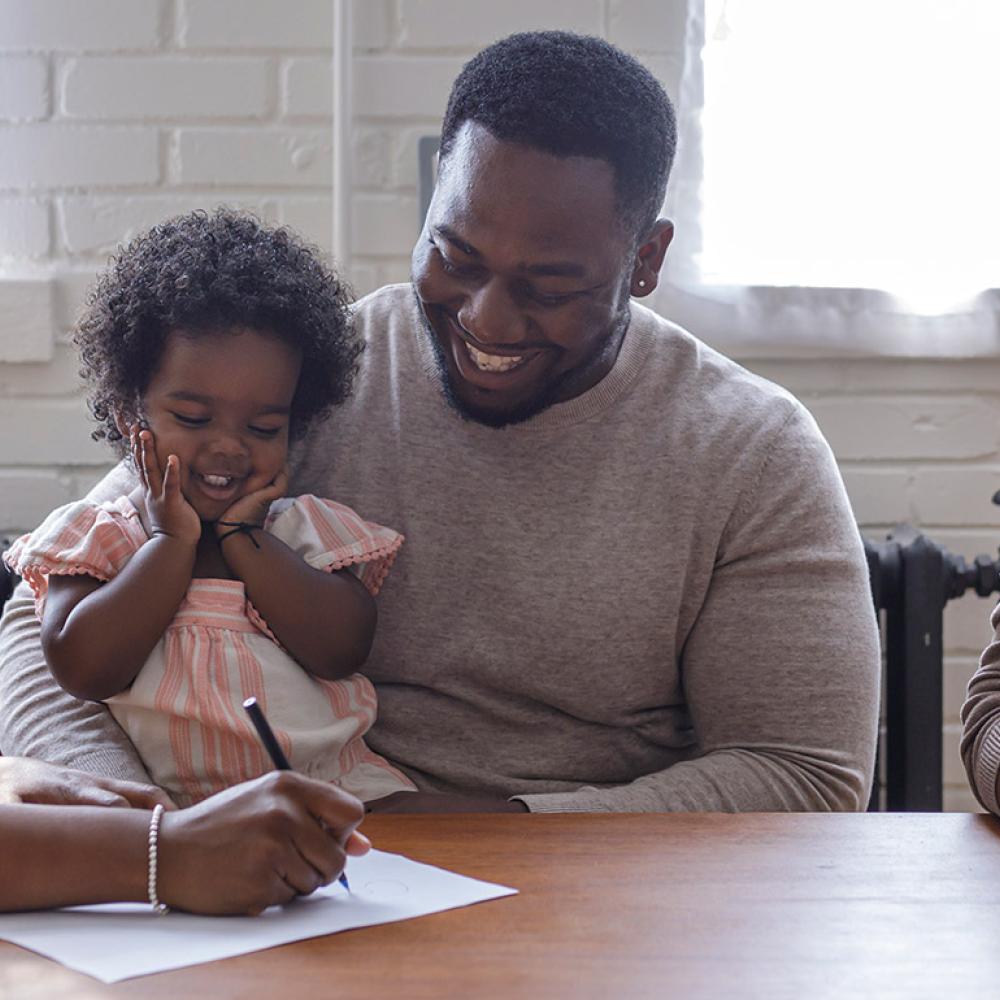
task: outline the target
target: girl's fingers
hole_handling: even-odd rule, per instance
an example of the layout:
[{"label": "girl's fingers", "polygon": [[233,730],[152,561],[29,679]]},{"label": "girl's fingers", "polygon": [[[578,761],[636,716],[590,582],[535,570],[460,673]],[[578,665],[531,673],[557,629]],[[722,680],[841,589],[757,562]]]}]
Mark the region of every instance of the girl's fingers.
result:
[{"label": "girl's fingers", "polygon": [[282,497],[286,493],[288,485],[288,471],[286,466],[278,474],[275,478],[272,485],[275,491],[275,499]]},{"label": "girl's fingers", "polygon": [[163,478],[163,494],[164,498],[169,499],[175,496],[179,491],[179,458],[172,454],[167,457],[166,466]]},{"label": "girl's fingers", "polygon": [[143,429],[139,435],[143,466],[149,491],[155,496],[162,495],[163,483],[151,433]]},{"label": "girl's fingers", "polygon": [[133,462],[141,484],[146,489],[148,489],[148,484],[143,466],[142,458],[139,441],[139,431],[134,425],[130,431],[130,445]]}]

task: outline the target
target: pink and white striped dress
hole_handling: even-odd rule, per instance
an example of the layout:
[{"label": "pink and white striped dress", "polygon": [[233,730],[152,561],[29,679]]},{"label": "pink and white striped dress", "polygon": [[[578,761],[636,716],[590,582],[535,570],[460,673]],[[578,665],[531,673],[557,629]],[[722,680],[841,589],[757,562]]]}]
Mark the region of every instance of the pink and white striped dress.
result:
[{"label": "pink and white striped dress", "polygon": [[[370,682],[359,673],[338,681],[319,680],[301,667],[283,650],[246,596],[242,581],[194,578],[177,613],[130,688],[107,700],[110,709],[135,745],[155,782],[167,790],[179,805],[189,805],[227,787],[273,769],[241,705],[245,698],[256,695],[294,769],[335,783],[366,801],[415,786],[400,772],[367,748],[362,738],[376,717],[376,694]],[[49,574],[84,574],[106,581],[114,577],[148,539],[136,509],[127,497],[98,505],[82,501],[55,510],[36,531],[17,540],[4,558],[32,586],[39,618],[43,610]],[[348,568],[376,595],[404,538],[388,528],[365,521],[347,507],[308,495],[276,501],[263,529],[281,539],[312,566],[327,571]]]}]

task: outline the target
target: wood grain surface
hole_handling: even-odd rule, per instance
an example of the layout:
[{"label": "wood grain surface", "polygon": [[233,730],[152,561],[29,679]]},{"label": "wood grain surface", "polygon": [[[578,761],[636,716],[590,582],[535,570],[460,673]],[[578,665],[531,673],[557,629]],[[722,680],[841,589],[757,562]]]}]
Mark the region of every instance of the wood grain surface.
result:
[{"label": "wood grain surface", "polygon": [[323,997],[649,997],[740,998],[1000,996],[1000,821],[973,815],[785,815],[781,814],[372,816],[363,827],[377,847],[521,890],[520,895],[407,921],[317,938],[262,952],[107,986],[9,944],[0,944],[0,996],[7,1000],[234,997],[265,1000]]}]

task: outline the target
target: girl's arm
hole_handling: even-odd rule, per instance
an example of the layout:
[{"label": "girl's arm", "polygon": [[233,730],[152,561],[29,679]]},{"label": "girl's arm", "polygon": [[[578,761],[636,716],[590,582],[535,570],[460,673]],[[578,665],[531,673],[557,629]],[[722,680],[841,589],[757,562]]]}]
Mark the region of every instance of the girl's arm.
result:
[{"label": "girl's arm", "polygon": [[313,568],[280,540],[262,531],[253,531],[253,538],[242,532],[231,535],[221,543],[223,556],[233,573],[243,581],[249,598],[282,645],[301,666],[318,677],[335,680],[355,672],[366,660],[372,645],[377,617],[376,602],[356,576],[346,571],[329,573]]},{"label": "girl's arm", "polygon": [[239,500],[215,523],[223,557],[234,574],[244,582],[248,597],[282,645],[299,664],[318,677],[333,680],[352,674],[366,661],[372,644],[377,617],[376,601],[354,575],[346,571],[330,573],[314,569],[280,540],[260,530],[232,533],[232,523],[263,524],[270,504],[284,494],[288,481],[284,471],[266,488]]},{"label": "girl's arm", "polygon": [[89,576],[51,576],[41,626],[41,645],[53,675],[64,689],[78,698],[99,701],[121,692],[130,685],[176,613],[191,580],[196,544],[165,536],[155,536],[138,551],[118,576],[105,584]]},{"label": "girl's arm", "polygon": [[115,578],[105,584],[89,576],[51,576],[41,627],[42,647],[53,674],[66,691],[81,699],[102,700],[120,692],[129,686],[174,616],[190,583],[201,526],[198,515],[181,494],[179,460],[172,454],[161,476],[149,431],[132,432],[133,457],[140,475],[153,535]]}]

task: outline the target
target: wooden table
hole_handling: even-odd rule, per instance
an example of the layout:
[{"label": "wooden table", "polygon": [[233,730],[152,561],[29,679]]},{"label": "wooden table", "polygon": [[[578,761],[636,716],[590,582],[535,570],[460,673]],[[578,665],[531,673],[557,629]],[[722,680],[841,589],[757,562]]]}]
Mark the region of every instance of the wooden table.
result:
[{"label": "wooden table", "polygon": [[974,815],[756,815],[379,816],[364,825],[378,847],[520,889],[520,895],[395,924],[363,929],[107,986],[11,945],[0,944],[0,996],[7,1000],[233,997],[284,1000],[301,997],[459,997],[694,997],[698,998],[927,997],[1000,997],[1000,821]]}]

